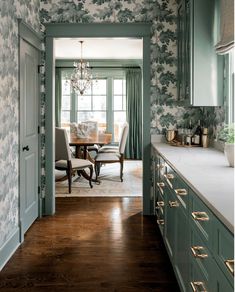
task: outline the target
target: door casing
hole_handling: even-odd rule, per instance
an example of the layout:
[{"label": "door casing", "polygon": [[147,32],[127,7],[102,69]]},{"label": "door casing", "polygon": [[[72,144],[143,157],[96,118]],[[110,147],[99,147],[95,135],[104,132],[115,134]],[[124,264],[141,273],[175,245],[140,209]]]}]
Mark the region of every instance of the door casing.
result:
[{"label": "door casing", "polygon": [[45,149],[46,161],[47,161],[45,170],[46,178],[46,184],[45,189],[46,193],[45,198],[45,209],[43,210],[45,215],[51,215],[55,213],[55,179],[54,175],[55,161],[54,147],[55,143],[55,136],[54,132],[55,124],[55,94],[54,90],[55,86],[55,68],[54,45],[54,38],[70,38],[89,37],[93,38],[102,37],[114,37],[137,38],[143,38],[143,96],[142,105],[143,103],[142,118],[143,140],[142,144],[143,154],[143,184],[142,188],[143,200],[143,215],[151,215],[153,211],[151,205],[151,169],[150,171],[151,155],[150,126],[150,29],[151,25],[148,23],[91,23],[87,24],[67,23],[50,23],[45,25],[46,29],[46,65],[45,69],[46,73],[46,87],[45,89],[46,99],[45,103],[46,113],[45,125],[46,129],[46,140]]}]

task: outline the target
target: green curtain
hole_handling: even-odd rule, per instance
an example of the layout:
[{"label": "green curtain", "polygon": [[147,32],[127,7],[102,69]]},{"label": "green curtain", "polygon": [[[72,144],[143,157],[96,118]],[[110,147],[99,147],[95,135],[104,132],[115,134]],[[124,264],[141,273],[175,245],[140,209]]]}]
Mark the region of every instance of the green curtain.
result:
[{"label": "green curtain", "polygon": [[61,125],[61,109],[62,91],[62,72],[61,68],[56,68],[55,73],[55,121],[56,127],[60,127]]},{"label": "green curtain", "polygon": [[126,70],[126,87],[127,109],[127,121],[129,124],[129,132],[126,146],[125,157],[129,159],[142,159],[142,76],[140,67]]}]

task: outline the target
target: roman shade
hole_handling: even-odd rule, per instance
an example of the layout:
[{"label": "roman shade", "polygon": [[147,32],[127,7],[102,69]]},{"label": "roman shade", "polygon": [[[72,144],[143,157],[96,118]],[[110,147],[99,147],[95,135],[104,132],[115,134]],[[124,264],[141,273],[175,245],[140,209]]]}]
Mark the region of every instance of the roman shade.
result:
[{"label": "roman shade", "polygon": [[219,41],[216,45],[216,52],[219,54],[225,54],[229,52],[234,46],[234,0],[221,0],[220,5],[220,30]]}]

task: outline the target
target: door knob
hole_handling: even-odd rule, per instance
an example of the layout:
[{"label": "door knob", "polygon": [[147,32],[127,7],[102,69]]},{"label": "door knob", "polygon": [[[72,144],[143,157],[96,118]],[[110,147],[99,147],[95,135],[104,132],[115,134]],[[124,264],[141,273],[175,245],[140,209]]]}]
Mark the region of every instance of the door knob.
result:
[{"label": "door knob", "polygon": [[29,151],[29,146],[28,145],[23,147],[23,151]]}]

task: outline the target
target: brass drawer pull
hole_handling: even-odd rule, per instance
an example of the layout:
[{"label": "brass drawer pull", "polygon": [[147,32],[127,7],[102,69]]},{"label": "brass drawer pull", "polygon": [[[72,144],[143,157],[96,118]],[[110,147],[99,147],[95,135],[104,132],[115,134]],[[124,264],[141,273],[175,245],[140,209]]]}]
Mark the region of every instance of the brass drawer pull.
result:
[{"label": "brass drawer pull", "polygon": [[171,184],[170,180],[174,179],[174,175],[169,173],[170,174],[164,174],[164,176],[166,179],[169,186],[173,189],[172,182]]},{"label": "brass drawer pull", "polygon": [[186,189],[175,189],[175,193],[180,196],[186,196],[188,194]]},{"label": "brass drawer pull", "polygon": [[164,194],[163,189],[165,186],[166,185],[162,182],[158,182],[160,183],[157,183],[157,185],[162,195]]},{"label": "brass drawer pull", "polygon": [[162,219],[158,219],[157,222],[158,225],[164,225],[164,220]]},{"label": "brass drawer pull", "polygon": [[164,207],[164,201],[159,201],[156,203],[158,207]]},{"label": "brass drawer pull", "polygon": [[157,186],[160,188],[166,187],[164,186],[166,185],[162,182],[159,182],[158,184],[157,182]]},{"label": "brass drawer pull", "polygon": [[201,221],[207,221],[209,220],[209,216],[205,213],[207,212],[192,212],[192,216],[194,220]]},{"label": "brass drawer pull", "polygon": [[179,207],[179,203],[176,201],[169,201],[169,204],[170,208],[177,207]]},{"label": "brass drawer pull", "polygon": [[194,282],[190,282],[192,289],[194,292],[207,292],[206,288],[205,287],[203,282],[196,281]]},{"label": "brass drawer pull", "polygon": [[225,264],[230,272],[234,275],[234,260],[227,260],[226,259]]},{"label": "brass drawer pull", "polygon": [[164,168],[164,164],[157,164],[157,169],[161,169],[160,170]]},{"label": "brass drawer pull", "polygon": [[208,257],[208,254],[204,253],[201,252],[205,250],[205,248],[201,246],[193,246],[192,248],[191,246],[191,250],[193,254],[193,255],[195,258],[199,258],[203,259]]}]

